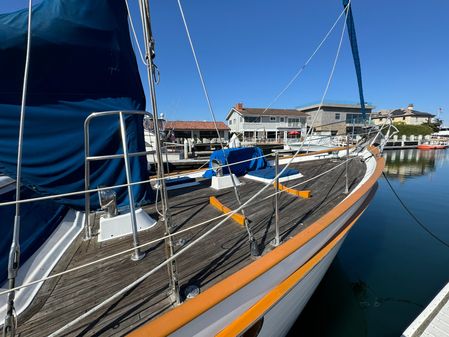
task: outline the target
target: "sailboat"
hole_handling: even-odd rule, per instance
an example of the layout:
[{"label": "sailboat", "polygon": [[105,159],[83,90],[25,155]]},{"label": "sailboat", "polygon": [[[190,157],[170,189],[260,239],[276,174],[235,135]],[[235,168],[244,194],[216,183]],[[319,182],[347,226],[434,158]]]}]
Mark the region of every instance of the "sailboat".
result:
[{"label": "sailboat", "polygon": [[[129,32],[127,1],[45,0],[22,11],[0,16],[0,62],[3,70],[0,85],[0,117],[2,128],[0,139],[0,172],[16,182],[16,188],[1,194],[0,207],[2,226],[2,264],[4,285],[0,291],[4,335],[37,336],[119,335],[142,336],[285,336],[322,278],[352,227],[373,198],[384,165],[381,150],[390,131],[368,128],[357,144],[290,156],[265,155],[257,148],[223,148],[213,153],[207,169],[175,174],[165,174],[159,137],[155,137],[157,157],[157,176],[148,177],[143,130],[143,118],[157,119],[155,49],[148,1],[139,0],[144,34],[151,112],[145,112],[145,99]],[[354,51],[356,44],[350,3],[345,0],[343,11]],[[155,135],[160,134],[157,121],[153,126]]]}]

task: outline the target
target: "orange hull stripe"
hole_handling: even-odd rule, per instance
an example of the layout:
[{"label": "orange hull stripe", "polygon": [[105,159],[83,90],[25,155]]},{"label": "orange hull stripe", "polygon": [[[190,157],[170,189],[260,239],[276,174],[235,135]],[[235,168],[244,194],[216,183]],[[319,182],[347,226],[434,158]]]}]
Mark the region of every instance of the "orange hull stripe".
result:
[{"label": "orange hull stripe", "polygon": [[255,322],[263,316],[295,286],[319,263],[326,257],[329,253],[344,237],[366,209],[367,205],[350,223],[323,248],[302,266],[296,271],[281,283],[268,293],[253,306],[249,309],[241,316],[216,335],[217,337],[236,336],[244,332]]},{"label": "orange hull stripe", "polygon": [[356,191],[350,195],[342,202],[312,224],[286,242],[274,249],[270,252],[201,293],[196,297],[186,302],[153,320],[134,331],[129,334],[129,336],[165,336],[177,330],[236,292],[267,271],[275,265],[300,248],[332,223],[348,210],[351,206],[361,198],[373,187],[380,176],[384,167],[384,158],[379,156],[379,150],[371,146],[370,150],[376,158],[377,164],[375,170],[369,179]]}]

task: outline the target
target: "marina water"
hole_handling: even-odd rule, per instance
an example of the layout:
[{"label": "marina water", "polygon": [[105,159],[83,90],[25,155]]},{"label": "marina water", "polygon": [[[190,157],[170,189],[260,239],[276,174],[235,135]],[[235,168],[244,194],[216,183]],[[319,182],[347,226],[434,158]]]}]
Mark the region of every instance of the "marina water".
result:
[{"label": "marina water", "polygon": [[334,337],[370,337],[399,336],[449,280],[449,150],[412,150],[385,150],[386,166],[384,172],[400,197],[406,205],[437,238],[445,242],[448,246],[435,239],[406,213],[393,193],[384,178],[379,179],[379,187],[371,204],[352,229],[332,265],[293,328],[290,335]]}]

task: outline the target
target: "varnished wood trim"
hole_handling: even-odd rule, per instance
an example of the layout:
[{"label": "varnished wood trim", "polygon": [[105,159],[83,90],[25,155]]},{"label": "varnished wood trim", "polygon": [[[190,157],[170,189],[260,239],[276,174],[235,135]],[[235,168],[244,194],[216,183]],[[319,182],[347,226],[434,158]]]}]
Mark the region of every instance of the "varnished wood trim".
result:
[{"label": "varnished wood trim", "polygon": [[[309,190],[299,190],[293,189],[279,183],[278,186],[279,190],[284,191],[292,195],[303,198],[307,198],[306,199],[311,197],[311,191]],[[275,188],[276,187],[276,183],[274,183]]]},{"label": "varnished wood trim", "polygon": [[[211,196],[210,199],[210,204],[215,208],[221,212],[225,214],[231,212],[231,209],[221,203],[215,196]],[[239,213],[234,213],[231,217],[234,221],[243,226],[245,225],[245,220],[246,220],[245,216]]]},{"label": "varnished wood trim", "polygon": [[307,243],[331,224],[343,214],[355,203],[367,193],[373,187],[380,176],[384,167],[384,158],[379,156],[379,152],[377,148],[370,149],[376,160],[376,167],[370,178],[366,182],[339,204],[315,222],[292,238],[265,255],[211,287],[196,297],[160,316],[134,331],[128,336],[165,336],[177,330],[233,294],[267,271]]}]

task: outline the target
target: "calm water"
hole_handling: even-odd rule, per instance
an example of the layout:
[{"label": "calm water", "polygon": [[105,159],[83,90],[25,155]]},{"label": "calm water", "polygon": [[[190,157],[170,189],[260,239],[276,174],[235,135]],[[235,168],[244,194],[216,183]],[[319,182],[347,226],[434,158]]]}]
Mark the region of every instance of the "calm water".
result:
[{"label": "calm water", "polygon": [[[449,280],[449,248],[434,239],[413,221],[400,205],[382,177],[379,181],[379,188],[369,207],[352,229],[339,253],[293,329],[291,335],[312,336],[376,337],[391,336],[399,336],[436,294]],[[385,151],[386,163],[385,171],[394,187],[403,200],[434,234],[449,244],[449,149],[428,151],[412,150]]]}]

